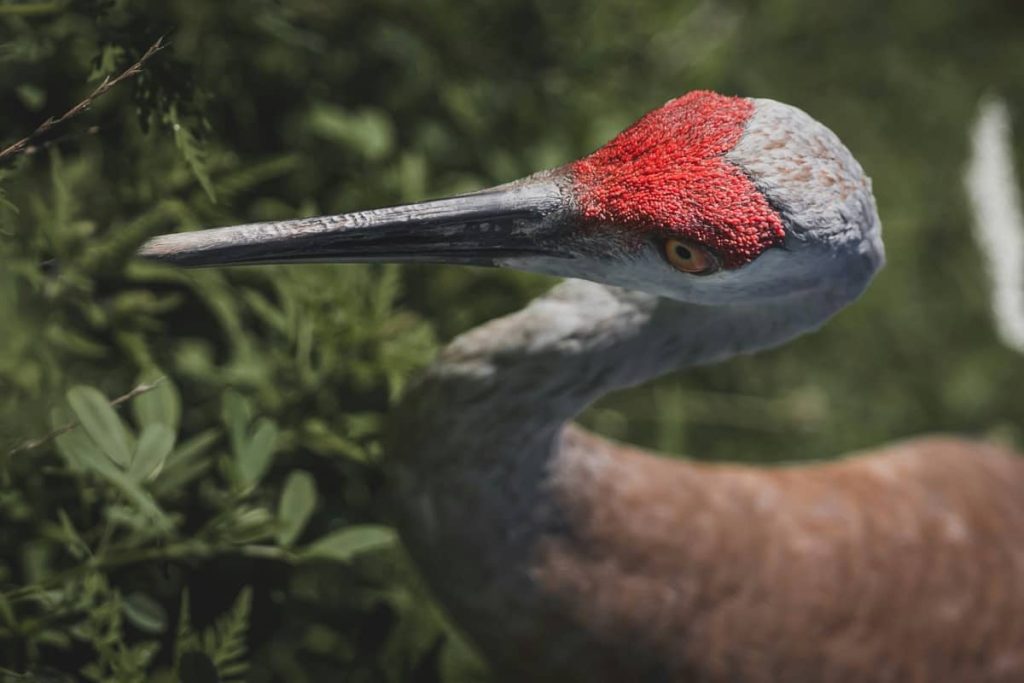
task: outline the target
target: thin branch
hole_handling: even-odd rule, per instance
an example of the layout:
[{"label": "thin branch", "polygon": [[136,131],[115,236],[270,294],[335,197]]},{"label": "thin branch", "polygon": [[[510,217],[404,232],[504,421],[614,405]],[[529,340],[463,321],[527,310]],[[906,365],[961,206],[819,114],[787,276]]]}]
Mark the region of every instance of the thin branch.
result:
[{"label": "thin branch", "polygon": [[[8,451],[7,456],[11,457],[19,453],[37,448],[78,427],[80,421],[74,420],[59,427],[42,437],[24,442]],[[166,378],[162,376],[150,383],[138,385],[130,391],[112,400],[110,405],[115,407],[152,390],[159,386]]]},{"label": "thin branch", "polygon": [[130,79],[140,74],[146,62],[158,52],[164,48],[163,37],[161,37],[133,64],[116,77],[106,76],[98,87],[83,100],[59,117],[55,118],[51,117],[38,126],[32,133],[0,151],[0,164],[23,152],[35,140],[51,131],[55,127],[81,114],[91,106],[94,101],[108,92],[122,82]]}]

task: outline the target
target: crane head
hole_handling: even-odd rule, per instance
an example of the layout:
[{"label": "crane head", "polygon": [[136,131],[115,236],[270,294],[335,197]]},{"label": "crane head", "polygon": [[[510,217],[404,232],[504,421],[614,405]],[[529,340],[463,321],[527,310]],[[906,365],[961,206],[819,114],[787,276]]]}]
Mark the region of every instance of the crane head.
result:
[{"label": "crane head", "polygon": [[139,252],[143,257],[185,265],[215,265],[293,262],[435,262],[506,267],[618,285],[694,303],[716,304],[757,302],[828,285],[858,295],[884,261],[879,222],[869,179],[847,149],[831,131],[800,110],[771,100],[730,97],[696,90],[649,113],[592,154],[573,163],[483,191],[408,205],[332,216],[245,225],[160,236],[148,241]]}]

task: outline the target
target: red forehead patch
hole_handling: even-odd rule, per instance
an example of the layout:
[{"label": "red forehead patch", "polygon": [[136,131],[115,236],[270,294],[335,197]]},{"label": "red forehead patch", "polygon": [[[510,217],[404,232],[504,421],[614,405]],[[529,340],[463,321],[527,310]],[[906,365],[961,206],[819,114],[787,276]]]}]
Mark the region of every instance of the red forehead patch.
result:
[{"label": "red forehead patch", "polygon": [[584,220],[676,234],[707,246],[717,254],[726,268],[735,268],[753,260],[767,248],[780,242],[784,233],[781,219],[750,180],[738,169],[722,157],[736,145],[755,106],[750,100],[695,90],[647,114],[593,154],[569,165]]}]

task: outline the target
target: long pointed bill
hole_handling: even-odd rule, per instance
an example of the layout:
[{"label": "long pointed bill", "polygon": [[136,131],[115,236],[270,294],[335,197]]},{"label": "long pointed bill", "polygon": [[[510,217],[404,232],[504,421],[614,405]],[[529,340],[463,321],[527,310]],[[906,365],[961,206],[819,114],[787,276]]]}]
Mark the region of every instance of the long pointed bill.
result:
[{"label": "long pointed bill", "polygon": [[150,240],[138,251],[141,257],[187,266],[305,262],[407,262],[494,265],[504,259],[534,256],[570,256],[559,248],[558,226],[562,224],[569,207],[557,177],[531,177],[521,181],[466,195],[395,207],[332,216],[252,224],[160,236]]}]

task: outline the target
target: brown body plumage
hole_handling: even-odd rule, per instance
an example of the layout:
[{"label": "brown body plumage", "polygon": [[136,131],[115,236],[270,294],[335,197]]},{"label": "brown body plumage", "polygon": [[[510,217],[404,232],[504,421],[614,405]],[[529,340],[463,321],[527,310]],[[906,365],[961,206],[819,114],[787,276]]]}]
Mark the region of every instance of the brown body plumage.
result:
[{"label": "brown body plumage", "polygon": [[[1008,682],[1024,679],[1024,458],[994,445],[951,437],[922,437],[829,462],[762,467],[671,459],[603,439],[565,421],[594,391],[587,380],[631,382],[657,372],[655,365],[617,362],[638,344],[657,347],[660,303],[590,283],[570,282],[516,314],[489,323],[456,340],[396,415],[392,450],[397,458],[397,502],[410,551],[441,599],[505,680],[737,682],[745,683]],[[581,331],[602,329],[604,342],[591,348]],[[515,395],[529,390],[536,403],[526,406]],[[574,320],[569,307],[595,313]],[[509,350],[532,346],[535,353],[511,355]]]},{"label": "brown body plumage", "polygon": [[608,461],[603,473],[570,457],[558,469],[579,480],[557,493],[574,525],[570,536],[540,543],[533,571],[542,590],[609,647],[594,650],[592,673],[576,680],[636,680],[646,660],[668,680],[770,682],[1024,681],[1024,460],[995,446],[943,437],[920,438],[826,464],[764,468],[672,462],[569,430],[565,438],[577,443],[571,450]]}]

